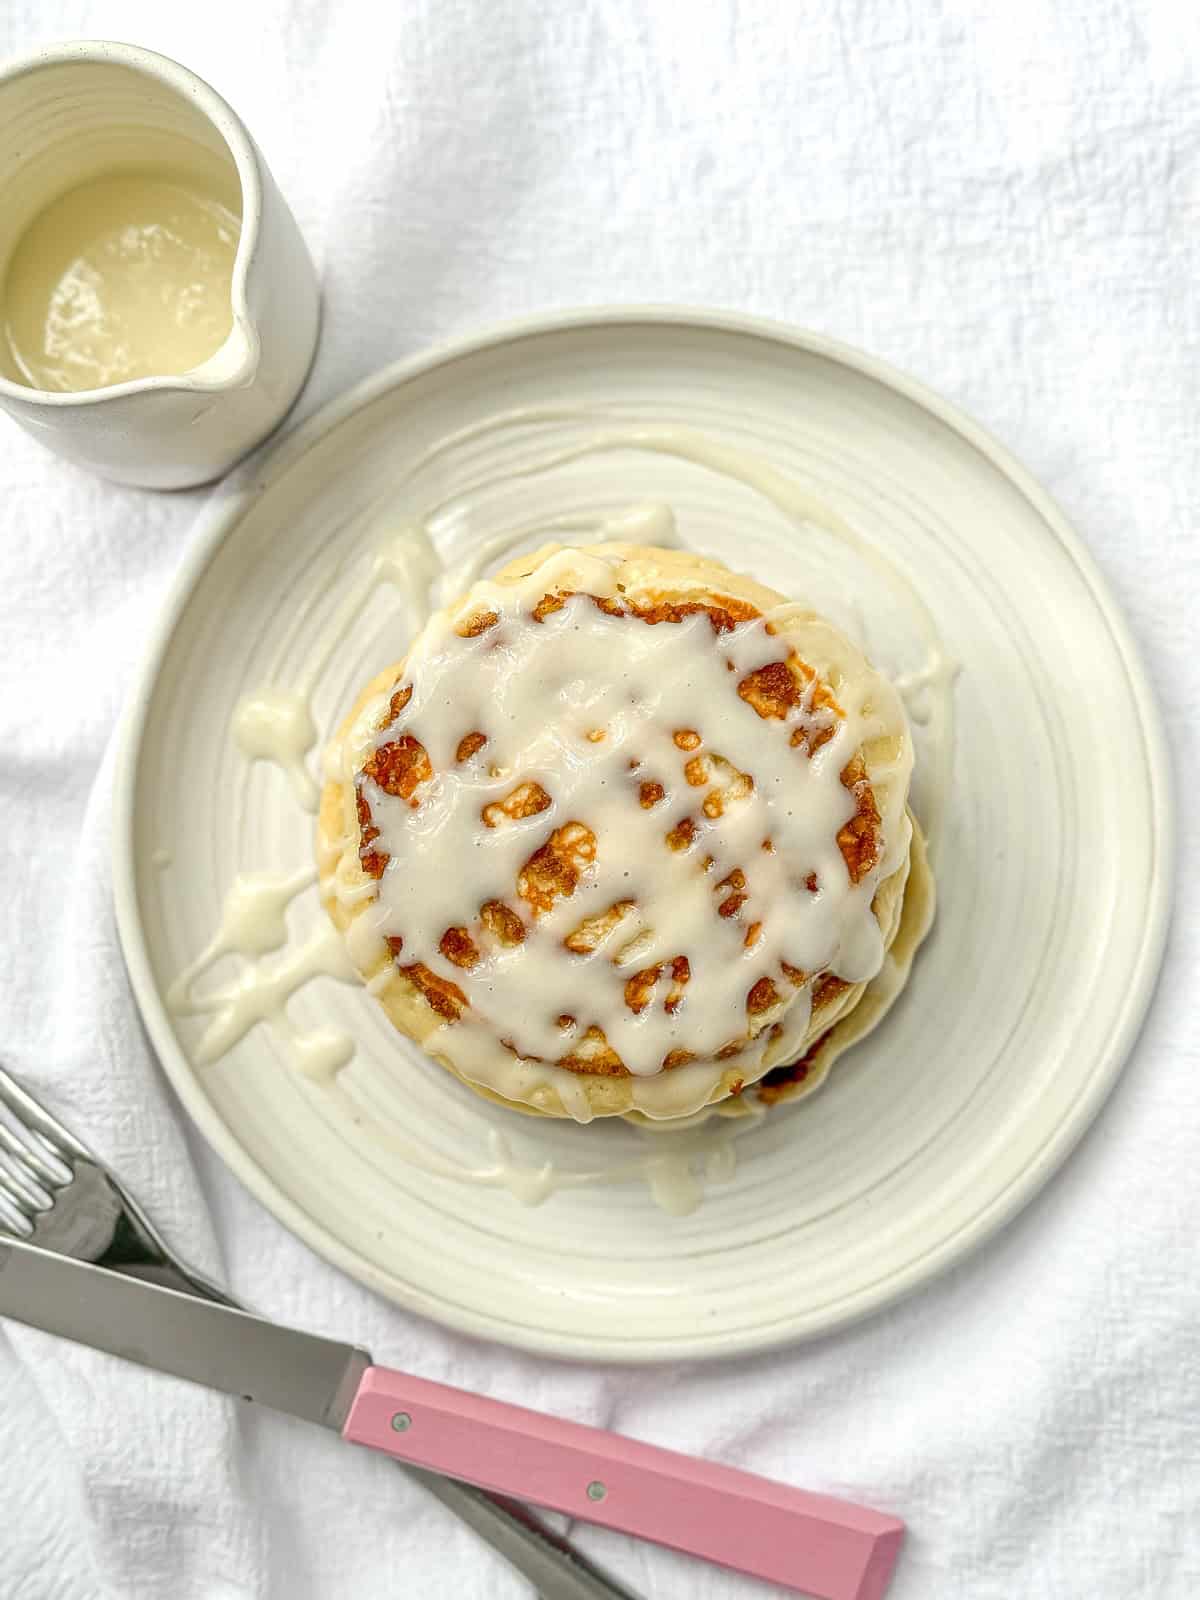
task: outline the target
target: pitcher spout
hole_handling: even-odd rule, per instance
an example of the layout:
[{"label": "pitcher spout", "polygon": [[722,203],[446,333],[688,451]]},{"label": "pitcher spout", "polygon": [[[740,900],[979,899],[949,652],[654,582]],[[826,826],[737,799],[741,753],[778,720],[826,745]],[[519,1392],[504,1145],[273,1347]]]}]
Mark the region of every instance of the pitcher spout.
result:
[{"label": "pitcher spout", "polygon": [[260,342],[252,325],[237,318],[226,340],[209,358],[186,374],[187,378],[207,386],[219,386],[225,388],[245,388],[253,382],[257,374],[260,357]]}]

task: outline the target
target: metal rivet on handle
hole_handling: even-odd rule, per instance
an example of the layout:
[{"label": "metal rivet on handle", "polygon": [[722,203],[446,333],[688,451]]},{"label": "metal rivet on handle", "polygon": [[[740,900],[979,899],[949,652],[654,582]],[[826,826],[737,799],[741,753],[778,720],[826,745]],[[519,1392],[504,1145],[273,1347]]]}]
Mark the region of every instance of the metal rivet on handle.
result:
[{"label": "metal rivet on handle", "polygon": [[398,1412],[391,1417],[391,1426],[394,1431],[399,1432],[406,1432],[412,1425],[412,1420],[411,1415],[405,1412]]},{"label": "metal rivet on handle", "polygon": [[591,1482],[587,1487],[587,1495],[590,1500],[595,1501],[601,1501],[606,1497],[607,1491],[606,1485],[602,1482],[597,1480]]}]

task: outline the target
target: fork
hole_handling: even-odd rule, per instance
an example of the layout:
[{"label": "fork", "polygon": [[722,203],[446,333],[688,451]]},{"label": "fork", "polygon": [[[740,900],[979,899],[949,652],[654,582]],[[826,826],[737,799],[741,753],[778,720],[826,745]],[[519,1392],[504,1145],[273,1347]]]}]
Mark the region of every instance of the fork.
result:
[{"label": "fork", "polygon": [[[6,1072],[0,1067],[0,1237],[6,1232],[38,1247],[200,1298],[244,1310],[233,1296],[180,1260],[115,1174]],[[544,1600],[636,1600],[636,1596],[587,1561],[522,1507],[473,1487],[400,1461],[399,1467],[469,1526],[533,1584]]]}]

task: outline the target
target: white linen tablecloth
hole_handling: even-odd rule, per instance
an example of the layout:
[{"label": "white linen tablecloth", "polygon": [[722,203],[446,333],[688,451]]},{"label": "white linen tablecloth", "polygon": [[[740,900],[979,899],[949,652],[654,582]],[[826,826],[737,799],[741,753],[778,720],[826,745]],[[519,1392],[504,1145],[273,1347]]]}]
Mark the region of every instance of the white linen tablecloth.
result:
[{"label": "white linen tablecloth", "polygon": [[[402,6],[310,0],[168,6],[123,0],[8,0],[0,9],[0,55],[68,36],[126,38],[179,58],[220,88],[253,130],[315,253],[326,291],[322,347],[299,416],[382,364],[457,333],[544,307],[617,301],[692,302],[766,313],[861,343],[933,384],[996,431],[1064,503],[1123,599],[1162,696],[1184,795],[1197,783],[1200,448],[1200,21],[1176,0],[743,0],[410,0]],[[362,1340],[389,1363],[902,1512],[912,1526],[894,1600],[1192,1600],[1200,1590],[1200,1180],[1196,839],[1186,802],[1177,920],[1157,1003],[1117,1093],[1067,1169],[1004,1236],[939,1284],[845,1335],[780,1355],[689,1370],[608,1371],[536,1360],[447,1333],[389,1306],[314,1257],[244,1193],[184,1122],[141,1040],[114,936],[108,866],[112,732],[162,595],[216,490],[165,496],[113,488],[57,461],[0,419],[0,833],[6,857],[2,1056],[113,1161],[185,1250],[278,1318]],[[525,1587],[388,1464],[289,1422],[7,1325],[0,1332],[0,1593],[8,1600],[376,1600],[516,1600]],[[578,1541],[649,1599],[751,1600],[763,1587],[614,1536],[581,1530]]]}]

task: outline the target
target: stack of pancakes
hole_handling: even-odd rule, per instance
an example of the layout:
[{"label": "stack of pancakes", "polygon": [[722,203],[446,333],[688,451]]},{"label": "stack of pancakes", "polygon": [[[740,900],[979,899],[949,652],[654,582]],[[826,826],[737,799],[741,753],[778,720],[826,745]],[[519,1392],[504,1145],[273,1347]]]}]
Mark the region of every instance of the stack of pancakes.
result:
[{"label": "stack of pancakes", "polygon": [[933,887],[922,838],[908,808],[913,742],[898,694],[853,645],[819,616],[713,561],[675,550],[608,544],[581,550],[550,548],[517,560],[430,620],[403,660],[368,683],[328,753],[317,843],[323,897],[357,967],[394,1025],[476,1092],[520,1112],[578,1119],[620,1115],[668,1126],[717,1109],[732,1115],[799,1097],[817,1087],[838,1055],[875,1025],[899,993],[933,914]]}]

